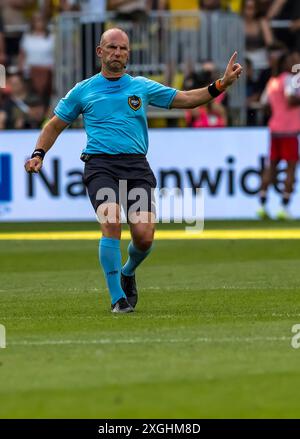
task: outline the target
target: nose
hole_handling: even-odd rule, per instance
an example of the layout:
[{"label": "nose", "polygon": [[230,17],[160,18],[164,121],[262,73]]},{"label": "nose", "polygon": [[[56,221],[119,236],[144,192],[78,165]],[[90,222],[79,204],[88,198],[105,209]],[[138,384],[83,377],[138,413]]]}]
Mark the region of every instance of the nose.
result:
[{"label": "nose", "polygon": [[117,47],[115,50],[115,55],[119,56],[121,53],[120,47]]}]

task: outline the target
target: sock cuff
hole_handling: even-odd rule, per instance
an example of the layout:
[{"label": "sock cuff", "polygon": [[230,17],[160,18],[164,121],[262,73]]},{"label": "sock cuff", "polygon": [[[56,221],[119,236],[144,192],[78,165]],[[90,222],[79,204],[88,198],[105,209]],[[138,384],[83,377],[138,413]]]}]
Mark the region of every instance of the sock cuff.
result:
[{"label": "sock cuff", "polygon": [[116,238],[102,237],[99,243],[101,247],[119,248],[120,248],[120,240]]},{"label": "sock cuff", "polygon": [[151,246],[148,250],[144,251],[139,249],[134,245],[132,241],[131,240],[128,248],[128,250],[130,250],[130,246],[137,254],[144,255],[150,253],[153,247],[153,243]]}]

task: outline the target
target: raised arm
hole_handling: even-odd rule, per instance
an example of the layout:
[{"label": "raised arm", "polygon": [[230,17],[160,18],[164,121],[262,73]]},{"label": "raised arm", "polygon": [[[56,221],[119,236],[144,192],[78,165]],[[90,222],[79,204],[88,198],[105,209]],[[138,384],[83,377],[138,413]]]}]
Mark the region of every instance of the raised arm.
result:
[{"label": "raised arm", "polygon": [[69,124],[63,121],[56,116],[54,116],[45,126],[42,130],[36,144],[35,150],[32,155],[32,158],[26,161],[25,166],[25,170],[30,173],[38,173],[42,167],[44,155],[46,154],[53,145],[60,134]]},{"label": "raised arm", "polygon": [[238,79],[241,74],[243,69],[241,65],[236,63],[237,55],[236,51],[232,56],[228,64],[223,77],[214,83],[207,87],[192,90],[188,91],[178,91],[172,103],[171,108],[182,108],[187,109],[194,108],[207,103],[224,91],[230,86]]},{"label": "raised arm", "polygon": [[260,20],[264,41],[266,46],[270,46],[273,44],[274,40],[273,32],[268,21],[264,18]]},{"label": "raised arm", "polygon": [[269,9],[267,13],[267,19],[271,20],[279,14],[283,8],[284,5],[286,4],[287,0],[274,0],[269,8]]}]

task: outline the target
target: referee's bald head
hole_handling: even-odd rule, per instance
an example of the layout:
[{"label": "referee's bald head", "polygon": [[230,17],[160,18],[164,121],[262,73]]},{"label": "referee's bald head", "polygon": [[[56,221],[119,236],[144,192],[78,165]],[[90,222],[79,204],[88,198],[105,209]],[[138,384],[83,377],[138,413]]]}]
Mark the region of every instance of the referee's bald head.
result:
[{"label": "referee's bald head", "polygon": [[119,77],[123,75],[129,58],[129,52],[130,52],[128,35],[121,29],[117,28],[113,28],[106,31],[102,34],[100,42],[96,49],[97,56],[98,56],[101,62],[101,72],[103,76],[110,77]]},{"label": "referee's bald head", "polygon": [[100,45],[101,48],[108,40],[116,38],[124,38],[124,43],[126,40],[126,44],[128,45],[129,48],[129,38],[126,32],[123,30],[119,28],[112,28],[107,30],[101,35],[99,46]]}]

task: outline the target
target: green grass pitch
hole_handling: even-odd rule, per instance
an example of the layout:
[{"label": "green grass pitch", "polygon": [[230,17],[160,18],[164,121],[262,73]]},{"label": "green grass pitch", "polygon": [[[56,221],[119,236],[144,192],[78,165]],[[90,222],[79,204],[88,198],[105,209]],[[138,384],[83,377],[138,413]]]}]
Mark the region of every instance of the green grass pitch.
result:
[{"label": "green grass pitch", "polygon": [[[257,240],[157,241],[153,252],[137,273],[140,299],[136,312],[130,315],[110,315],[109,299],[97,258],[98,241],[0,241],[0,323],[6,326],[8,348],[0,350],[0,418],[245,418],[286,418],[299,417],[300,409],[299,387],[300,371],[300,350],[291,348],[292,326],[300,322],[300,242],[296,240]],[[95,229],[96,225],[20,225],[2,225],[0,231],[43,230]],[[231,228],[262,227],[262,223],[213,223],[207,227]],[[264,227],[288,227],[268,222]],[[122,242],[124,257],[127,242]]]}]

